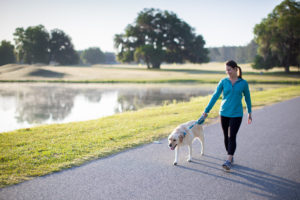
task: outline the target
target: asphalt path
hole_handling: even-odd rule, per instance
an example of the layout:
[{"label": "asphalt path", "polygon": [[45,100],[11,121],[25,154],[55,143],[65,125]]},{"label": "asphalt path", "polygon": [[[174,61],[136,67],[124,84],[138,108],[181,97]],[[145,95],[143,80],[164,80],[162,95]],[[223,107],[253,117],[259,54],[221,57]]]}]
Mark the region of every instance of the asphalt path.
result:
[{"label": "asphalt path", "polygon": [[293,200],[300,199],[300,97],[294,99],[264,107],[253,111],[253,124],[248,126],[245,115],[237,139],[237,148],[235,158],[235,164],[229,173],[224,171],[221,166],[226,158],[220,123],[204,126],[205,136],[205,155],[200,157],[200,143],[195,141],[193,146],[194,156],[194,162],[187,163],[187,147],[180,150],[178,166],[173,166],[174,151],[169,150],[166,139],[123,152],[106,158],[90,162],[84,165],[41,177],[12,186],[0,189],[0,200],[13,200],[26,199],[30,200],[41,199],[66,200],[111,199],[118,200],[127,199],[134,200],[149,199],[153,200],[168,199],[198,199],[284,199]]}]

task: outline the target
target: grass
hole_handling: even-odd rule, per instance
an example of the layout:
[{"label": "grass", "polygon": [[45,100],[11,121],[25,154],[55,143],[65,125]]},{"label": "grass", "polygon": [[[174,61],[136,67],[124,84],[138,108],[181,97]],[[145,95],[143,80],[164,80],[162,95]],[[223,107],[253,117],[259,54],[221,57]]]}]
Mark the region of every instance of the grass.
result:
[{"label": "grass", "polygon": [[[217,83],[222,77],[226,76],[224,70],[224,63],[208,63],[204,64],[190,64],[174,65],[170,64],[166,65],[162,65],[160,70],[154,69],[149,70],[143,65],[95,65],[91,67],[54,66],[8,65],[0,68],[0,82],[51,82],[74,83],[172,83],[176,82],[185,83]],[[291,68],[291,73],[285,74],[282,70],[276,68],[269,71],[253,70],[249,64],[240,65],[242,66],[244,77],[249,83],[285,84],[300,84],[300,73],[298,68]]]},{"label": "grass", "polygon": [[[193,98],[191,101],[178,103],[174,102],[157,107],[147,108],[136,111],[123,113],[95,120],[62,124],[48,125],[25,129],[20,129],[12,132],[0,133],[0,187],[15,184],[34,177],[43,175],[80,165],[88,161],[104,157],[134,147],[166,137],[174,127],[183,122],[198,118],[202,113],[211,96]],[[266,105],[292,98],[300,95],[300,86],[292,86],[262,91],[251,92],[252,98],[253,106],[257,107]],[[218,117],[218,110],[220,103],[219,100],[212,110],[207,121],[208,124],[213,118]]]},{"label": "grass", "polygon": [[[0,83],[11,83],[15,82],[24,83],[35,83],[33,82],[40,83],[135,83],[139,84],[150,83],[201,83],[218,83],[223,76],[224,78],[224,75],[220,76],[216,76],[214,75],[213,77],[205,76],[207,77],[195,78],[179,78],[181,77],[170,79],[153,79],[149,80],[145,79],[138,79],[132,80],[122,79],[116,80],[118,79],[110,80],[112,79],[94,80],[0,80]],[[272,76],[265,78],[267,77],[259,77],[255,76],[251,75],[253,76],[246,76],[242,77],[244,78],[251,84],[287,84],[287,85],[291,84],[296,85],[300,84],[300,79],[288,79],[285,77],[280,78]]]}]

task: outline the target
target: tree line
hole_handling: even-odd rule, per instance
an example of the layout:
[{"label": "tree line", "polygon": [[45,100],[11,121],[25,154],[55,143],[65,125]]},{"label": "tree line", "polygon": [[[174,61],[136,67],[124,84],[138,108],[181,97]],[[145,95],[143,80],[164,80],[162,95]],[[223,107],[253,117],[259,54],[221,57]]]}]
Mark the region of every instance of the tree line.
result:
[{"label": "tree line", "polygon": [[85,50],[81,51],[76,51],[73,44],[70,36],[69,36],[63,31],[59,29],[53,29],[49,33],[43,25],[39,25],[35,26],[31,26],[25,29],[22,27],[17,28],[13,34],[14,36],[15,46],[8,41],[1,41],[0,50],[0,66],[9,63],[23,63],[30,64],[39,63],[48,64],[52,63],[62,65],[88,64],[107,63],[114,63],[115,59],[113,53],[107,52],[103,53],[98,47],[91,47]]},{"label": "tree line", "polygon": [[[132,24],[127,25],[124,32],[114,36],[114,44],[117,51],[116,57],[119,62],[126,63],[134,62],[137,63],[145,63],[148,68],[160,68],[161,63],[182,63],[186,62],[197,63],[203,63],[211,61],[224,61],[233,59],[240,63],[252,62],[255,69],[270,69],[274,67],[283,67],[287,73],[292,65],[300,67],[300,2],[293,0],[285,0],[276,6],[272,12],[258,24],[254,28],[254,38],[247,46],[241,47],[230,47],[204,48],[205,41],[202,35],[196,35],[194,28],[178,17],[175,13],[164,10],[151,8],[142,10]],[[113,53],[104,54],[99,48],[90,48],[86,50],[78,52],[75,51],[70,37],[61,30],[55,29],[48,33],[44,26],[40,25],[26,28],[17,28],[14,34],[15,47],[7,41],[2,41],[0,48],[0,64],[11,62],[27,63],[31,64],[40,62],[45,63],[55,62],[62,65],[73,64],[91,64],[100,63],[109,58],[111,62],[115,62]]]},{"label": "tree line", "polygon": [[234,60],[239,63],[252,63],[254,59],[257,54],[257,50],[258,46],[256,42],[253,39],[248,45],[244,46],[228,46],[218,47],[208,48],[209,52],[209,57],[211,62],[224,62],[228,60]]}]

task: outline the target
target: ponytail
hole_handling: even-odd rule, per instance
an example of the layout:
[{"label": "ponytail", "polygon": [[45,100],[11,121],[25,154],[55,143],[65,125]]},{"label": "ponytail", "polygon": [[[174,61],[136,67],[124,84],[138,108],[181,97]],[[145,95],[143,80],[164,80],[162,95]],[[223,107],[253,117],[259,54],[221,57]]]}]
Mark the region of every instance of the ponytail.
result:
[{"label": "ponytail", "polygon": [[237,66],[238,70],[239,70],[238,77],[239,78],[243,79],[242,78],[242,71],[241,67]]}]

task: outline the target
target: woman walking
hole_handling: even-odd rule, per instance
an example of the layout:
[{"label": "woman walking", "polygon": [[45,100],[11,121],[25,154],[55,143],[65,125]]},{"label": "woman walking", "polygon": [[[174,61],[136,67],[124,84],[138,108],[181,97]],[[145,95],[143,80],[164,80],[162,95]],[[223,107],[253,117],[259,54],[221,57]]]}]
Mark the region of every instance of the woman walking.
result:
[{"label": "woman walking", "polygon": [[235,61],[231,60],[226,63],[226,72],[228,77],[222,79],[219,83],[212,97],[203,114],[204,117],[206,117],[222,93],[222,100],[220,110],[219,112],[221,121],[221,125],[223,130],[224,136],[224,142],[228,157],[225,163],[222,165],[225,170],[230,170],[233,162],[233,158],[236,148],[236,138],[240,125],[242,121],[243,114],[242,99],[243,94],[247,105],[248,117],[248,124],[251,124],[252,120],[251,111],[251,99],[248,84],[246,80],[242,79],[242,71]]}]

